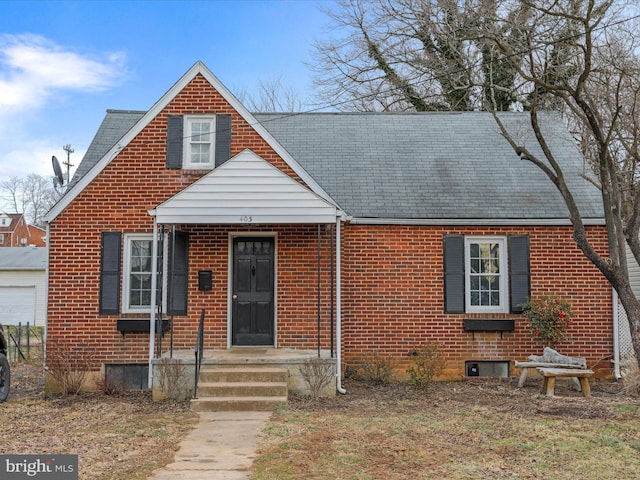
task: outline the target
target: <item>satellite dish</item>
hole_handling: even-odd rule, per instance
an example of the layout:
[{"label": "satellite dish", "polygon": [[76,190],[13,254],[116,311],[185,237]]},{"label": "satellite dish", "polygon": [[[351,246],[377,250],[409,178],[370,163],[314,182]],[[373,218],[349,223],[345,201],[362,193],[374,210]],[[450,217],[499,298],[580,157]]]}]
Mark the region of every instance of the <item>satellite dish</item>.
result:
[{"label": "satellite dish", "polygon": [[62,170],[59,162],[56,156],[52,156],[52,161],[54,173],[56,177],[56,179],[59,185],[63,185],[64,183],[64,178]]}]

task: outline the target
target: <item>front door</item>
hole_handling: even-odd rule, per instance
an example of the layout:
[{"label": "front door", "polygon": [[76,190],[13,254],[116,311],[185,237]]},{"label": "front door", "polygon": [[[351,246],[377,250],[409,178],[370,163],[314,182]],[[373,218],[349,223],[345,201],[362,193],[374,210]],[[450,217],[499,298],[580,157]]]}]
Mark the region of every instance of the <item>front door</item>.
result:
[{"label": "front door", "polygon": [[274,346],[274,237],[239,237],[234,239],[233,246],[232,337],[232,346]]}]

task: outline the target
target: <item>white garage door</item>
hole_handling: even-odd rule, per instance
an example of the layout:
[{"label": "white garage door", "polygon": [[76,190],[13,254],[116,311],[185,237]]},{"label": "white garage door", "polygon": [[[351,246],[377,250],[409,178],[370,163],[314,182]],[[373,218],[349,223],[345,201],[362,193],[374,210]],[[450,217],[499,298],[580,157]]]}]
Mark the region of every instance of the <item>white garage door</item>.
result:
[{"label": "white garage door", "polygon": [[36,293],[36,289],[34,285],[31,287],[0,287],[0,324],[5,325],[18,325],[18,323],[34,325],[35,321]]}]

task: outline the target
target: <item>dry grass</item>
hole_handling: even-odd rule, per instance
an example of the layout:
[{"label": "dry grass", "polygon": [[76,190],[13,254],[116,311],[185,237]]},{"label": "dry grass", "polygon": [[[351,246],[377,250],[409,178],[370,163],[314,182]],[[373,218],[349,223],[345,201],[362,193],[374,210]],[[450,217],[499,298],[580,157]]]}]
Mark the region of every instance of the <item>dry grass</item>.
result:
[{"label": "dry grass", "polygon": [[8,401],[0,405],[0,415],[3,421],[0,454],[79,454],[79,480],[145,480],[153,470],[169,463],[180,441],[193,426],[197,417],[189,409],[188,404],[172,403],[153,403],[149,392],[132,392],[111,396],[100,393],[44,397],[44,381],[41,363],[18,363],[12,366],[12,386]]},{"label": "dry grass", "polygon": [[523,389],[517,389],[514,381],[488,381],[478,380],[454,383],[435,383],[427,392],[419,392],[404,384],[379,385],[351,382],[345,384],[349,393],[345,396],[313,403],[293,400],[288,408],[278,413],[266,429],[254,468],[253,480],[280,479],[542,479],[577,479],[640,478],[637,459],[640,452],[640,406],[637,398],[623,395],[620,385],[604,382],[593,384],[593,398],[584,398],[570,388],[570,382],[562,382],[557,386],[555,399],[539,395],[540,380],[531,379]]}]

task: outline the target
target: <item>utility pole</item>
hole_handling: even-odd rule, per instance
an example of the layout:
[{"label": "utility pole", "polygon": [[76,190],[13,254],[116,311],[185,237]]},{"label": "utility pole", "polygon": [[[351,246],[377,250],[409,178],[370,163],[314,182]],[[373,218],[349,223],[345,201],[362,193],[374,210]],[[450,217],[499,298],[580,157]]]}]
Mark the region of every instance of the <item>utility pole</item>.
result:
[{"label": "utility pole", "polygon": [[69,143],[63,147],[63,150],[67,152],[67,161],[62,163],[66,166],[67,171],[66,174],[66,180],[67,184],[69,183],[70,179],[70,167],[75,166],[70,163],[70,154],[75,152],[74,151]]}]

